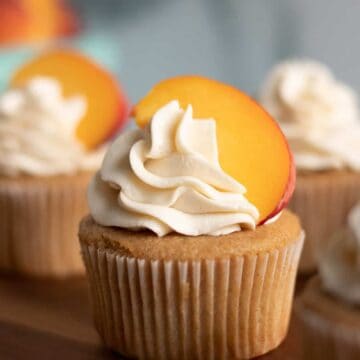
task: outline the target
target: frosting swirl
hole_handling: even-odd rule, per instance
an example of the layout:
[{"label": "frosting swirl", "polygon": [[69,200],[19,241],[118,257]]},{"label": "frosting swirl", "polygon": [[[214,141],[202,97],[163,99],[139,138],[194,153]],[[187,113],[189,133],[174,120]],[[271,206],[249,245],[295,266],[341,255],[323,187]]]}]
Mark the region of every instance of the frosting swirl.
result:
[{"label": "frosting swirl", "polygon": [[185,110],[181,109],[177,101],[172,101],[156,112],[150,123],[144,130],[138,129],[128,131],[119,136],[110,147],[104,159],[101,169],[92,180],[89,187],[88,197],[91,213],[97,223],[107,226],[116,226],[132,229],[149,229],[161,236],[173,231],[183,234],[196,236],[202,234],[218,235],[225,234],[245,228],[255,228],[259,214],[257,209],[244,196],[246,189],[234,179],[225,173],[219,165],[216,135],[216,122],[212,119],[193,120],[191,105]]},{"label": "frosting swirl", "polygon": [[265,107],[279,123],[287,138],[294,154],[295,159],[298,169],[315,170],[347,168],[360,172],[360,121],[358,104],[356,95],[349,87],[337,81],[326,67],[316,62],[308,61],[288,61],[278,65],[269,74],[260,92],[260,100]]},{"label": "frosting swirl", "polygon": [[335,237],[327,250],[320,259],[320,273],[324,286],[329,292],[342,299],[353,304],[360,305],[360,202],[350,213],[348,219],[348,227],[345,231],[341,232]]},{"label": "frosting swirl", "polygon": [[55,79],[43,77],[35,77],[21,88],[13,88],[6,91],[0,98],[0,175],[13,176],[24,174],[28,175],[45,176],[74,173],[83,170],[95,170],[99,168],[104,154],[104,149],[88,152],[76,138],[75,133],[78,124],[86,110],[86,100],[80,95],[67,98],[63,98],[60,85]]}]

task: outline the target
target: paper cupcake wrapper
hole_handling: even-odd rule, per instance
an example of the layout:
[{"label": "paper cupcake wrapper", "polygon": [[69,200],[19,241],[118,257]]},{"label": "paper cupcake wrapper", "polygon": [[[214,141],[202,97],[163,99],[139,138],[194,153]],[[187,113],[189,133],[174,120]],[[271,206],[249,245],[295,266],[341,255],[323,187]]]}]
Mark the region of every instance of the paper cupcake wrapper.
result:
[{"label": "paper cupcake wrapper", "polygon": [[360,360],[360,329],[349,328],[340,323],[335,323],[327,319],[316,312],[306,308],[298,301],[296,308],[297,317],[300,319],[303,329],[303,358],[306,359],[320,360],[324,359],[329,360]]},{"label": "paper cupcake wrapper", "polygon": [[346,224],[348,214],[350,210],[360,198],[360,177],[353,174],[344,177],[334,178],[330,174],[328,178],[321,179],[321,181],[311,180],[311,174],[309,179],[299,176],[296,188],[292,199],[289,206],[300,218],[306,233],[306,239],[299,266],[299,271],[303,273],[308,273],[316,270],[317,264],[317,259],[323,252],[326,247],[331,236],[342,227]]},{"label": "paper cupcake wrapper", "polygon": [[138,259],[120,255],[109,249],[97,248],[82,242],[82,252],[89,279],[96,328],[107,346],[126,356],[144,359],[183,359],[187,358],[206,359],[243,359],[263,354],[278,346],[286,335],[290,316],[296,272],[303,243],[303,234],[298,241],[282,249],[255,255],[249,255],[221,260],[177,261],[150,260]]},{"label": "paper cupcake wrapper", "polygon": [[30,184],[26,181],[0,182],[0,270],[5,271],[13,271],[36,276],[63,276],[84,273],[84,267],[82,261],[77,237],[78,225],[81,218],[87,211],[86,197],[87,177],[83,175],[78,177],[70,177],[61,181],[56,181],[40,179],[33,179]]}]

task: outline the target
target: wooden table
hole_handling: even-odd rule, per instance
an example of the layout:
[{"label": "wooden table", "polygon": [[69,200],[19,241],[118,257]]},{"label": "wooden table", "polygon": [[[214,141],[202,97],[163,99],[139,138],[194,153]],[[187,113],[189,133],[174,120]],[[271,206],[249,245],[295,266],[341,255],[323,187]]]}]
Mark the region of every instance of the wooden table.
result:
[{"label": "wooden table", "polygon": [[[0,275],[0,360],[34,359],[69,360],[75,359],[79,360],[84,359],[88,360],[97,359],[120,359],[121,357],[103,348],[100,340],[93,326],[88,298],[88,288],[86,279],[82,278],[61,281],[45,280],[31,280],[9,275]],[[296,320],[293,316],[288,337],[278,349],[260,358],[266,360],[294,360],[299,359],[300,347],[300,330]],[[301,283],[297,287],[303,287]]]}]

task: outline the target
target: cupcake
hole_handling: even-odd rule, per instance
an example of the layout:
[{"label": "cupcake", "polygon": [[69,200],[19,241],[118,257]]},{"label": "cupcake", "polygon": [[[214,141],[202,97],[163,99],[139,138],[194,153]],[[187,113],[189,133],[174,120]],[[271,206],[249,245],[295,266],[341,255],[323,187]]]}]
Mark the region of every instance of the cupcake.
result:
[{"label": "cupcake", "polygon": [[[95,326],[106,346],[128,357],[144,359],[190,358],[207,359],[244,359],[261,355],[277,347],[286,336],[292,303],[295,278],[304,236],[297,217],[284,208],[294,188],[291,154],[284,137],[276,124],[262,108],[239,90],[213,80],[195,76],[184,76],[161,81],[135,108],[136,121],[141,127],[121,134],[110,146],[100,169],[91,181],[88,192],[90,214],[80,222],[79,237],[90,286]],[[272,140],[251,141],[267,137]],[[273,191],[263,188],[272,185]]]},{"label": "cupcake", "polygon": [[320,276],[315,277],[309,284],[297,303],[297,313],[302,324],[304,337],[303,341],[304,359],[354,360],[360,358],[360,202],[351,212],[349,216],[348,227],[344,230],[337,233],[330,243],[319,263]]},{"label": "cupcake", "polygon": [[358,102],[356,95],[352,90],[335,79],[329,70],[321,64],[310,61],[289,61],[278,65],[270,72],[260,92],[260,99],[263,105],[279,123],[287,138],[294,155],[297,169],[297,186],[289,207],[300,216],[305,230],[307,239],[300,263],[300,271],[307,273],[316,270],[319,259],[332,233],[340,227],[344,226],[348,212],[360,198],[360,122]]},{"label": "cupcake", "polygon": [[[81,88],[89,84],[82,84],[82,77],[87,76],[91,80],[95,77],[101,78],[97,82],[100,90],[105,83],[104,76],[108,79],[107,97],[110,89],[114,92],[113,98],[119,99],[119,91],[109,75],[94,67],[93,63],[78,54],[63,50],[59,52],[52,52],[41,56],[18,71],[8,89],[0,97],[0,269],[35,276],[65,276],[78,274],[84,271],[77,239],[78,221],[87,213],[86,190],[90,178],[100,166],[106,148],[100,144],[106,140],[99,137],[96,144],[94,134],[86,135],[86,128],[93,130],[98,126],[101,137],[104,127],[113,130],[113,126],[108,118],[102,118],[94,114],[94,100]],[[65,70],[69,64],[82,66],[82,71],[75,68]]]}]

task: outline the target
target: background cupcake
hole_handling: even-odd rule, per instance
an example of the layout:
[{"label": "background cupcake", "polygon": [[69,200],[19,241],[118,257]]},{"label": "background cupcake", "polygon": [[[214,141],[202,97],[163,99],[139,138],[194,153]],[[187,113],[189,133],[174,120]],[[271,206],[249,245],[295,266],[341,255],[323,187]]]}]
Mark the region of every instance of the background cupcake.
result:
[{"label": "background cupcake", "polygon": [[332,240],[319,263],[320,275],[312,280],[297,303],[297,312],[304,328],[303,339],[304,359],[332,359],[336,360],[345,359],[354,360],[360,358],[360,224],[360,203],[351,212],[348,219],[348,228],[338,233]]},{"label": "background cupcake", "polygon": [[[292,158],[283,135],[273,120],[252,100],[236,89],[212,80],[195,76],[184,76],[166,80],[157,85],[135,108],[137,122],[147,126],[121,134],[110,146],[100,170],[91,181],[88,196],[91,215],[81,221],[79,236],[90,285],[96,328],[107,346],[129,357],[156,359],[160,358],[239,359],[250,358],[266,353],[279,345],[286,335],[288,326],[297,267],[303,243],[303,233],[297,217],[287,210],[281,211],[292,193],[295,184],[292,175]],[[277,178],[277,184],[284,180],[283,193],[268,207],[274,192],[262,192],[264,187],[257,188],[258,171],[236,167],[242,156],[248,156],[251,164],[257,155],[268,159],[283,159],[287,161],[264,165],[263,169],[270,183]],[[228,157],[227,166],[243,176],[243,183],[225,171],[219,160]],[[245,142],[252,133],[263,139],[269,130],[271,142]],[[218,139],[228,135],[237,140],[218,143]],[[250,144],[252,151],[234,156]],[[209,112],[218,115],[215,119],[209,117]],[[273,175],[283,168],[283,175]],[[179,105],[193,103],[184,108]]]},{"label": "background cupcake", "polygon": [[79,34],[81,21],[69,2],[65,0],[42,0],[38,1],[28,0],[2,0],[0,3],[0,91],[3,91],[11,74],[26,61],[30,59],[38,53],[40,49],[44,49],[57,43],[67,41],[73,41]]},{"label": "background cupcake", "polygon": [[[76,236],[78,222],[87,210],[85,195],[87,185],[91,175],[100,167],[105,148],[100,144],[105,142],[104,127],[108,136],[124,121],[126,112],[118,113],[119,109],[123,109],[120,89],[108,74],[82,55],[69,51],[62,50],[47,53],[21,68],[12,80],[12,84],[0,98],[0,212],[1,216],[0,229],[0,269],[10,271],[15,271],[31,275],[51,276],[64,276],[83,272]],[[94,107],[102,106],[101,96],[98,97],[99,104],[95,105],[89,90],[83,91],[85,75],[90,82],[96,77],[99,92],[107,90],[104,95],[116,99],[116,111],[119,116],[109,119],[109,110],[104,110],[104,118],[94,112]],[[96,134],[90,132],[100,129]],[[74,65],[81,66],[81,71]]]},{"label": "background cupcake", "polygon": [[310,61],[290,61],[277,65],[269,74],[260,92],[260,101],[279,123],[287,138],[294,154],[298,175],[297,187],[290,206],[301,218],[307,234],[307,238],[299,269],[304,272],[314,270],[329,237],[334,231],[345,224],[347,215],[350,209],[360,198],[360,121],[357,97],[351,89],[337,81],[326,67],[318,63]]}]

